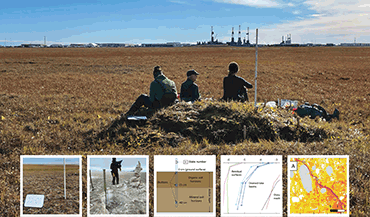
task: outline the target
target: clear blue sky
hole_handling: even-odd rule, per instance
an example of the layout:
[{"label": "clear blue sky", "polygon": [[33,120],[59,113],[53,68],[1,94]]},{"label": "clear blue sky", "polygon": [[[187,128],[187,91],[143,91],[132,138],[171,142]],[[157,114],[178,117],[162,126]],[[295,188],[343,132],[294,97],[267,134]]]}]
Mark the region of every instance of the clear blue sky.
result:
[{"label": "clear blue sky", "polygon": [[357,42],[370,42],[370,2],[366,0],[228,0],[165,0],[151,1],[147,0],[131,1],[102,1],[98,0],[90,1],[73,0],[55,1],[33,0],[35,1],[2,1],[0,9],[0,44],[11,44],[15,45],[23,43],[43,43],[43,37],[47,36],[47,44],[58,43],[67,44],[71,43],[104,42],[139,43],[174,42],[193,42],[210,40],[210,29],[213,25],[217,40],[225,42],[230,40],[231,28],[234,27],[236,40],[239,24],[242,29],[242,37],[245,37],[246,28],[250,27],[251,43],[255,42],[255,28],[259,29],[259,43],[280,43],[283,35],[292,34],[292,43],[305,43],[309,42],[328,43],[353,42],[355,37]]},{"label": "clear blue sky", "polygon": [[[138,162],[139,160],[141,164],[142,169],[143,168],[142,172],[146,172],[147,170],[147,163],[145,158],[123,157],[124,158],[117,157],[116,160],[118,161],[123,160],[121,164],[122,168],[121,167],[122,171],[131,171],[135,169]],[[112,161],[112,157],[103,157],[105,158],[99,157],[97,158],[93,157],[95,158],[90,158],[90,168],[88,169],[95,170],[101,170],[105,169],[110,172],[110,165]]]},{"label": "clear blue sky", "polygon": [[[53,164],[53,165],[57,164],[62,165],[63,163],[63,158],[54,157],[52,158],[23,158],[23,164]],[[73,164],[78,165],[79,163],[79,158],[66,158],[66,164]]]}]

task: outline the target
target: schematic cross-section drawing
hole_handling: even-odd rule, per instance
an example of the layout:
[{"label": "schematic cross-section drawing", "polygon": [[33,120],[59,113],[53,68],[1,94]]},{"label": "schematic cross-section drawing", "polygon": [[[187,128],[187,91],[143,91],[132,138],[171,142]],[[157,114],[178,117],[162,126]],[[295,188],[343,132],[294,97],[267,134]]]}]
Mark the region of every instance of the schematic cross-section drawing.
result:
[{"label": "schematic cross-section drawing", "polygon": [[154,216],[215,216],[215,180],[216,158],[215,156],[195,155],[158,155],[154,157]]},{"label": "schematic cross-section drawing", "polygon": [[213,174],[212,172],[157,172],[157,212],[186,212],[190,210],[194,212],[213,212]]}]

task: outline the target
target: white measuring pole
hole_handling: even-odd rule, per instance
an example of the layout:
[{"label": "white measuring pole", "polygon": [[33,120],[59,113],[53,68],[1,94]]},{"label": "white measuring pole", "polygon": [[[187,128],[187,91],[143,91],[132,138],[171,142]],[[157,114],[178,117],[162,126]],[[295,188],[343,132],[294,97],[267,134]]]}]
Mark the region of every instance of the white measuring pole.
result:
[{"label": "white measuring pole", "polygon": [[256,54],[255,59],[255,98],[254,96],[255,100],[254,106],[256,107],[257,103],[257,73],[258,57],[258,29],[256,29],[256,47],[255,56]]},{"label": "white measuring pole", "polygon": [[107,200],[106,185],[106,180],[105,173],[105,169],[103,169],[103,175],[104,185],[105,199],[105,204],[107,207]]},{"label": "white measuring pole", "polygon": [[64,197],[66,200],[66,171],[65,158],[63,159],[64,161]]}]

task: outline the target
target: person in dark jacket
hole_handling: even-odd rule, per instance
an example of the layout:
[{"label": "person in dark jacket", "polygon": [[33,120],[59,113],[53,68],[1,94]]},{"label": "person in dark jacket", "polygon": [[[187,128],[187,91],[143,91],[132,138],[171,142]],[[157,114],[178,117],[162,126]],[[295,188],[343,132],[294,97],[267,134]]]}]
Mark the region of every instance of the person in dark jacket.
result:
[{"label": "person in dark jacket", "polygon": [[153,71],[154,81],[151,83],[149,97],[145,94],[140,95],[131,107],[129,111],[124,115],[127,116],[133,115],[143,106],[154,109],[159,109],[171,105],[177,101],[177,92],[175,82],[169,79],[163,74],[160,66],[155,66]]},{"label": "person in dark jacket", "polygon": [[188,102],[192,102],[196,101],[200,99],[199,89],[197,85],[198,84],[193,83],[197,80],[197,76],[200,74],[194,70],[189,70],[187,73],[187,79],[181,86],[180,99],[183,101]]},{"label": "person in dark jacket", "polygon": [[223,84],[224,94],[222,99],[228,101],[232,100],[244,102],[249,101],[247,92],[247,88],[253,88],[252,84],[251,84],[241,77],[237,76],[236,75],[236,74],[239,70],[239,65],[235,62],[231,62],[229,65],[229,75],[226,77],[224,77]]},{"label": "person in dark jacket", "polygon": [[116,161],[116,158],[112,158],[112,162],[110,166],[112,177],[113,177],[112,184],[115,185],[115,181],[118,185],[119,183],[119,179],[118,168],[121,172],[121,164],[122,160],[120,161]]}]

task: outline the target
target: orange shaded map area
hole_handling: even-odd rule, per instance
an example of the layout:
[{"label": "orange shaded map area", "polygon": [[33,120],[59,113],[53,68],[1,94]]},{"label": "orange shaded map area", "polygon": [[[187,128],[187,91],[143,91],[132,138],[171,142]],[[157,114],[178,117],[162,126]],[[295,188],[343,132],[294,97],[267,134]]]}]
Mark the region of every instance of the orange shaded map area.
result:
[{"label": "orange shaded map area", "polygon": [[294,158],[290,160],[297,162],[297,171],[291,171],[289,175],[290,182],[290,214],[334,214],[333,210],[344,210],[343,214],[347,213],[347,184],[348,180],[347,173],[347,158]]}]

